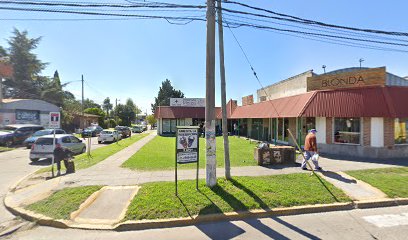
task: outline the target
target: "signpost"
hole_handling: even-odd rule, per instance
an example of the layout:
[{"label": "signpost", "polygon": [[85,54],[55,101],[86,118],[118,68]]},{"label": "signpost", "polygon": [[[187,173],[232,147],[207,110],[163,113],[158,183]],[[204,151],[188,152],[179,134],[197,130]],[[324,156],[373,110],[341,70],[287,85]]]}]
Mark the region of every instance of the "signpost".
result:
[{"label": "signpost", "polygon": [[[49,115],[49,127],[53,129],[54,129],[53,134],[53,153],[54,153],[55,147],[55,130],[56,128],[60,128],[60,112],[50,112]],[[54,154],[52,156],[52,177],[54,177],[54,164],[55,160],[54,158]]]},{"label": "signpost", "polygon": [[196,163],[197,167],[196,172],[196,189],[198,190],[199,161],[199,138],[198,131],[199,127],[195,126],[177,126],[176,139],[176,145],[175,168],[175,190],[176,196],[178,195],[177,176],[177,172],[178,164]]}]

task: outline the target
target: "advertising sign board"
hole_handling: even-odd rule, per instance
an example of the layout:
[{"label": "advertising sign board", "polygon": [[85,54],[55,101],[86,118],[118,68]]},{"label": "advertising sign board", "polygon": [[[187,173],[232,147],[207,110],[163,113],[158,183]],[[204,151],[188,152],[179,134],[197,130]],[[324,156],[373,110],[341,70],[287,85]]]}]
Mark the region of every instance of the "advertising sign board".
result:
[{"label": "advertising sign board", "polygon": [[205,107],[205,98],[170,98],[170,106],[183,107]]},{"label": "advertising sign board", "polygon": [[198,133],[199,127],[195,126],[177,126],[176,137],[176,154],[175,159],[175,179],[176,195],[178,194],[177,183],[177,164],[197,163],[196,176],[196,187],[198,190],[198,182],[199,160],[199,137]]},{"label": "advertising sign board", "polygon": [[52,128],[60,128],[60,121],[61,119],[60,120],[61,115],[60,117],[60,112],[50,112],[49,115],[49,127]]}]

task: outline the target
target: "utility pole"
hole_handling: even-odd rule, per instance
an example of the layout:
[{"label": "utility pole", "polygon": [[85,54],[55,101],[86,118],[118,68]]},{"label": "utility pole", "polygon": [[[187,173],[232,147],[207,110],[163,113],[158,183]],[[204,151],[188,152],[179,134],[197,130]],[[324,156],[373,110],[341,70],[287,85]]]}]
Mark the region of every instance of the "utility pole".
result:
[{"label": "utility pole", "polygon": [[229,144],[228,133],[227,118],[226,95],[225,67],[224,64],[224,49],[223,36],[222,13],[221,0],[217,0],[217,4],[218,10],[217,9],[218,17],[218,30],[219,48],[220,66],[221,88],[222,122],[222,128],[224,144],[224,155],[225,171],[225,175],[226,179],[231,179],[230,166]]},{"label": "utility pole", "polygon": [[205,126],[206,148],[206,185],[210,187],[214,187],[217,183],[216,174],[216,149],[215,126],[215,0],[207,0],[207,28],[206,51],[206,96],[205,119]]},{"label": "utility pole", "polygon": [[360,68],[360,70],[362,66],[362,62],[365,60],[361,58],[359,60]]},{"label": "utility pole", "polygon": [[84,118],[84,79],[83,75],[81,75],[82,91],[82,122],[81,120],[82,124],[82,129],[86,128],[85,127]]}]

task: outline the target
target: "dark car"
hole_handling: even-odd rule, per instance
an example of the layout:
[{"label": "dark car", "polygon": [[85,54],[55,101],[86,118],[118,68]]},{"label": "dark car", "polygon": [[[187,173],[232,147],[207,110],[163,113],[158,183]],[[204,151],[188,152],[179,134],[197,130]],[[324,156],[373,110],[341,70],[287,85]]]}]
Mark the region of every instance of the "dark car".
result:
[{"label": "dark car", "polygon": [[131,131],[129,127],[123,126],[116,126],[115,129],[116,130],[122,135],[122,138],[130,137],[131,135]]},{"label": "dark car", "polygon": [[16,124],[12,125],[7,125],[1,129],[0,130],[0,145],[3,145],[10,146],[14,144],[22,143],[26,138],[30,137],[33,133],[44,129],[44,127],[39,125],[25,124]]},{"label": "dark car", "polygon": [[82,131],[81,135],[83,138],[88,137],[96,137],[102,130],[103,132],[103,128],[99,126],[92,126],[87,128]]},{"label": "dark car", "polygon": [[24,140],[23,144],[28,148],[31,148],[32,145],[39,137],[47,135],[51,135],[54,134],[54,130],[56,135],[59,134],[66,134],[66,132],[64,130],[60,129],[44,129],[46,130],[41,130],[36,132],[30,137]]}]

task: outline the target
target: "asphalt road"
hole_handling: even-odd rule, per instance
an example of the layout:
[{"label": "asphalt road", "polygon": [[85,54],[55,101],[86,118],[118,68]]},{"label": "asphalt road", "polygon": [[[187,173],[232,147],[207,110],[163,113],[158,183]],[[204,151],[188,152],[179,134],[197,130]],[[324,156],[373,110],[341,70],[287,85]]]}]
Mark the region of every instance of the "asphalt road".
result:
[{"label": "asphalt road", "polygon": [[[51,164],[51,162],[46,160],[42,160],[34,163],[29,160],[29,154],[30,150],[24,147],[20,147],[14,150],[0,153],[0,196],[1,200],[0,209],[0,226],[6,222],[11,220],[15,217],[9,213],[4,207],[3,203],[3,199],[9,188],[15,183],[25,176],[31,173],[36,171],[38,169]],[[106,144],[98,144],[95,136],[92,140],[91,150],[100,147]],[[87,139],[83,142],[87,144]]]}]

